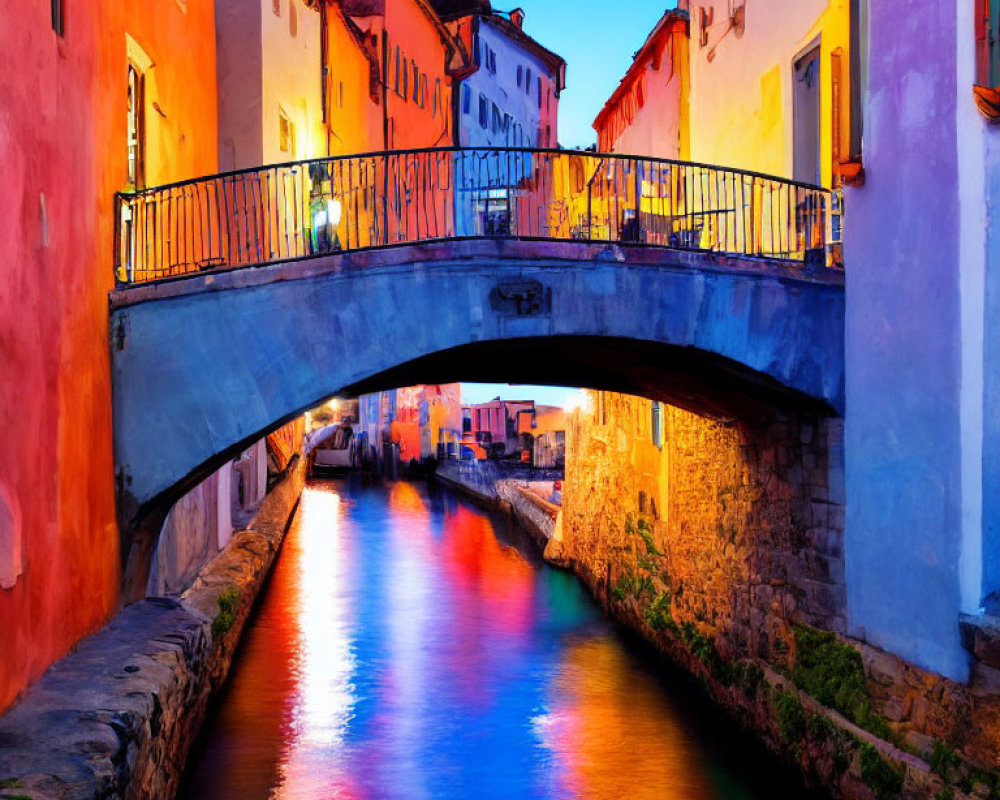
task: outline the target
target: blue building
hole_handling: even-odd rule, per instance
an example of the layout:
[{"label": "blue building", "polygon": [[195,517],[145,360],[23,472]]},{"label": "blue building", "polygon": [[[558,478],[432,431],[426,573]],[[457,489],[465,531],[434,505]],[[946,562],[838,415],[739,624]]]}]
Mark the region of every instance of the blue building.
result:
[{"label": "blue building", "polygon": [[[505,14],[494,12],[487,0],[436,0],[435,7],[450,30],[472,55],[473,67],[457,80],[453,91],[455,144],[463,147],[484,148],[557,148],[558,101],[565,84],[566,62],[523,32],[524,12],[519,8]],[[460,235],[517,233],[516,195],[532,191],[528,183],[537,166],[532,157],[498,152],[484,152],[459,156],[462,162],[456,165],[456,223]],[[529,235],[534,231],[519,231]]]}]

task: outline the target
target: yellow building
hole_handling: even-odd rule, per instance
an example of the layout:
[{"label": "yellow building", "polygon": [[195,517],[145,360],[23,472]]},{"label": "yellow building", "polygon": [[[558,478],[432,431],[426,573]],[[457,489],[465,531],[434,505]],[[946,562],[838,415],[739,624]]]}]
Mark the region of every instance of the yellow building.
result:
[{"label": "yellow building", "polygon": [[690,89],[688,122],[691,160],[781,176],[833,188],[839,184],[840,165],[851,159],[850,126],[850,0],[757,0],[750,5],[744,0],[682,0],[681,7],[688,6],[690,17]]}]

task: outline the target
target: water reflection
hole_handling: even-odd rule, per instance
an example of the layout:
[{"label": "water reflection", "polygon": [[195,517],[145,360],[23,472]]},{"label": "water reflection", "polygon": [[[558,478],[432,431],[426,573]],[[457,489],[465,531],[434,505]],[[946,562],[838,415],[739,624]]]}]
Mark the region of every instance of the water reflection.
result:
[{"label": "water reflection", "polygon": [[183,796],[191,800],[291,799],[552,798],[707,800],[781,796],[772,784],[761,793],[749,794],[742,777],[714,757],[694,714],[676,704],[652,669],[623,646],[573,577],[544,567],[521,530],[441,491],[402,482],[387,490],[332,482],[308,488],[222,699],[192,760]]}]

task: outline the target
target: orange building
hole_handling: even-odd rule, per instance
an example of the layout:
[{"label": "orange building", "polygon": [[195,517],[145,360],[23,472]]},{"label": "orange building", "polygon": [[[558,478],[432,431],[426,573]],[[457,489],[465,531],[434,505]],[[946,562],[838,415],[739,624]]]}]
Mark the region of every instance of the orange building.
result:
[{"label": "orange building", "polygon": [[450,77],[461,73],[468,65],[468,55],[446,28],[429,3],[424,0],[342,0],[341,7],[374,46],[384,78],[382,113],[384,149],[404,149],[450,145],[452,141],[452,97]]},{"label": "orange building", "polygon": [[365,33],[351,17],[344,14],[339,3],[329,0],[322,5],[323,21],[323,62],[325,70],[325,98],[324,111],[329,152],[330,156],[371,152],[381,150],[383,145],[379,49],[377,39]]},{"label": "orange building", "polygon": [[4,154],[5,179],[0,190],[0,235],[5,244],[0,264],[0,406],[6,413],[0,432],[0,447],[10,456],[0,483],[0,624],[8,649],[0,664],[0,709],[4,708],[52,662],[108,619],[119,606],[122,552],[115,517],[107,295],[113,284],[114,194],[117,190],[217,171],[214,3],[210,0],[150,4],[136,0],[94,0],[90,2],[16,3],[6,10],[0,36],[0,104],[4,111],[0,148]]}]

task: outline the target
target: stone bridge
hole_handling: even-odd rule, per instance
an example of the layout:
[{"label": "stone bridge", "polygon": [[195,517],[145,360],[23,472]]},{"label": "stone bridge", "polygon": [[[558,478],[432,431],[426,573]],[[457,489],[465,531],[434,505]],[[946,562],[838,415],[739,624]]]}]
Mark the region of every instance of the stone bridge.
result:
[{"label": "stone bridge", "polygon": [[655,160],[560,151],[469,151],[446,149],[326,160],[235,173],[119,197],[121,236],[110,324],[114,397],[115,459],[124,554],[143,525],[155,538],[158,521],[176,498],[248,444],[326,398],[418,383],[487,381],[576,386],[638,394],[715,417],[742,417],[790,405],[840,416],[844,406],[844,298],[842,270],[826,268],[822,237],[826,198],[822,190],[746,173]]}]

